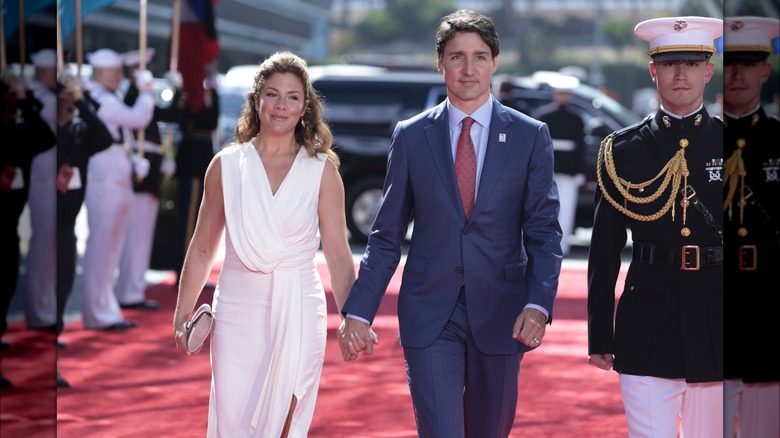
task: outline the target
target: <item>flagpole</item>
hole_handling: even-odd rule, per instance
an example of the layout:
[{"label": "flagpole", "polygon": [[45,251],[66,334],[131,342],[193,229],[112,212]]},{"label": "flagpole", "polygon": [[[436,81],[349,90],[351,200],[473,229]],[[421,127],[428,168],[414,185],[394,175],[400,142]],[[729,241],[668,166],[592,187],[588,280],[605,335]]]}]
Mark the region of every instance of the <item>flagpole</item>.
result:
[{"label": "flagpole", "polygon": [[[146,58],[147,46],[147,0],[140,0],[140,11],[139,42],[139,52],[140,56],[139,67],[140,70],[146,70],[147,66]],[[145,138],[145,128],[138,129],[137,138],[137,154],[139,158],[144,158]],[[150,123],[155,123],[153,119]],[[139,178],[140,181],[143,178]]]},{"label": "flagpole", "polygon": [[[5,46],[6,46],[5,41],[4,32],[5,34],[4,27],[4,21],[2,18],[2,14],[0,14],[0,73],[5,73],[7,66],[6,53]],[[0,0],[0,11],[4,10],[3,9],[3,0]]]},{"label": "flagpole", "polygon": [[76,74],[78,78],[81,78],[81,73],[83,62],[83,53],[82,30],[81,7],[81,0],[75,0],[74,11],[75,17],[75,40],[76,46],[77,68],[77,72]]},{"label": "flagpole", "polygon": [[24,77],[25,59],[26,48],[25,43],[25,36],[24,13],[24,7],[23,0],[18,0],[18,9],[19,31],[19,53],[20,73],[20,77]]},{"label": "flagpole", "polygon": [[63,44],[61,28],[61,16],[60,3],[58,0],[56,3],[56,40],[57,68],[58,76],[64,72],[64,65]]},{"label": "flagpole", "polygon": [[[172,72],[178,72],[178,62],[180,38],[180,26],[181,4],[181,0],[174,0],[173,5],[173,11],[171,31],[171,41],[169,69]],[[173,147],[174,129],[171,123],[167,123],[166,138],[163,145],[163,155],[173,158]],[[172,105],[177,105],[177,102],[172,102]]]}]

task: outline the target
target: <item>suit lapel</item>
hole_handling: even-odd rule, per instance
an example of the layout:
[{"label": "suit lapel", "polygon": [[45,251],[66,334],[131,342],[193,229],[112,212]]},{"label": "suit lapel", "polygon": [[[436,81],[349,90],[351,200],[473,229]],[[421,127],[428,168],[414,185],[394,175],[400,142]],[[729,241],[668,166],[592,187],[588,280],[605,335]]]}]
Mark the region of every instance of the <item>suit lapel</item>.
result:
[{"label": "suit lapel", "polygon": [[433,159],[440,178],[446,191],[454,206],[461,216],[465,216],[457,187],[449,135],[448,113],[445,100],[432,111],[428,118],[432,125],[425,126],[424,130]]},{"label": "suit lapel", "polygon": [[[493,105],[493,112],[490,125],[488,132],[487,147],[481,174],[477,196],[471,219],[475,218],[483,208],[495,186],[500,176],[501,171],[506,161],[510,145],[519,143],[523,139],[511,137],[514,133],[508,129],[511,123],[511,119],[498,101],[494,100]],[[505,141],[500,141],[501,137]]]}]

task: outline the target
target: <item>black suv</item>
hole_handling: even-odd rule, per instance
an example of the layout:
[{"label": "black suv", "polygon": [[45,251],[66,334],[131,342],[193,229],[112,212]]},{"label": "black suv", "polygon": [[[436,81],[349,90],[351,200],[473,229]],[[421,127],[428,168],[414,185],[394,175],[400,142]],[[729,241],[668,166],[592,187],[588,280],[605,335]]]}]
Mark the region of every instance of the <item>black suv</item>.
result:
[{"label": "black suv", "polygon": [[[584,165],[586,182],[580,189],[575,219],[575,227],[591,228],[594,209],[594,193],[597,188],[596,171],[597,156],[601,141],[612,132],[641,121],[641,117],[598,89],[580,82],[580,85],[573,89],[570,104],[577,109],[584,122],[585,130],[585,160]],[[539,107],[552,102],[552,94],[549,81],[554,79],[558,72],[538,72],[531,76],[515,76],[511,78],[514,86],[511,97],[516,107],[532,116]],[[497,76],[493,85],[493,90],[498,90],[499,83],[507,77]]]},{"label": "black suv", "polygon": [[[382,199],[387,157],[391,136],[397,122],[411,117],[443,101],[446,97],[446,89],[442,75],[432,71],[418,72],[389,70],[378,66],[345,65],[310,66],[310,79],[323,99],[326,119],[334,134],[334,149],[341,159],[341,173],[345,187],[347,224],[352,242],[362,243],[366,241]],[[574,226],[589,228],[592,221],[596,158],[600,141],[611,132],[639,121],[639,117],[608,96],[593,87],[583,84],[574,90],[573,105],[580,109],[588,132],[586,138],[587,149],[586,172],[587,183],[582,187]],[[257,65],[233,67],[226,75],[221,89],[222,129],[222,140],[228,142]],[[515,87],[513,96],[529,113],[552,100],[549,85],[537,79],[514,77]]]},{"label": "black suv", "polygon": [[446,89],[442,75],[436,72],[419,72],[395,71],[373,66],[340,65],[310,67],[310,77],[315,88],[320,93],[325,105],[325,118],[331,127],[334,137],[334,149],[341,159],[341,174],[344,181],[346,202],[346,219],[352,242],[366,242],[383,196],[382,191],[391,136],[397,122],[411,117],[441,102],[446,96]]}]

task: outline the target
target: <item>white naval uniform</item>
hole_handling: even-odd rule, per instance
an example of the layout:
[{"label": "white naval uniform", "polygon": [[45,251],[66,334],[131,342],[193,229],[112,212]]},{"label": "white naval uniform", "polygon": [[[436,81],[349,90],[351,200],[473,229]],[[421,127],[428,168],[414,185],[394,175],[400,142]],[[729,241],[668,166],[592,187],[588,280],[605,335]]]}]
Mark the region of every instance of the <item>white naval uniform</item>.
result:
[{"label": "white naval uniform", "polygon": [[[150,265],[154,235],[159,208],[159,199],[155,194],[147,192],[134,192],[131,210],[130,219],[120,260],[119,272],[115,290],[120,304],[135,304],[145,300],[146,281],[145,274]],[[148,141],[144,141],[144,151],[162,154],[162,149],[160,145]]]},{"label": "white naval uniform", "polygon": [[[82,305],[83,327],[89,329],[105,327],[122,321],[123,317],[113,287],[122,247],[130,219],[133,197],[132,166],[128,147],[121,143],[115,143],[107,149],[93,155],[88,163],[88,179],[85,197],[85,205],[87,210],[89,234],[83,261],[82,286]],[[96,114],[104,123],[115,139],[123,138],[127,143],[132,141],[131,132],[122,132],[131,129],[143,129],[152,119],[155,102],[153,94],[148,91],[142,92],[134,105],[130,108],[115,94],[96,83],[90,93],[100,106]]]},{"label": "white naval uniform", "polygon": [[[54,327],[56,323],[56,202],[57,147],[53,147],[35,156],[31,165],[28,204],[30,216],[31,230],[25,272],[25,323],[28,328],[34,329]],[[28,88],[36,99],[42,103],[40,115],[56,136],[57,97],[54,91],[38,81],[33,80],[28,83]]]}]

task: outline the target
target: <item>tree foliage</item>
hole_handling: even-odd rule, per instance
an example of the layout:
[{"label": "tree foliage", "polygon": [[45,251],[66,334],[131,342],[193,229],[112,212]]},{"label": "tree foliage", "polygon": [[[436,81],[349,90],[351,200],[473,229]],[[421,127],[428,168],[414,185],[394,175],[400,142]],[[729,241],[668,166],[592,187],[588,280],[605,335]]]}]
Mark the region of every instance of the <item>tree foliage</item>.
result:
[{"label": "tree foliage", "polygon": [[441,17],[455,10],[456,6],[452,0],[394,0],[387,2],[386,8],[368,13],[364,20],[357,24],[355,31],[365,45],[373,45],[390,41],[397,42],[410,42],[429,41],[433,45],[433,36],[439,24]]}]

